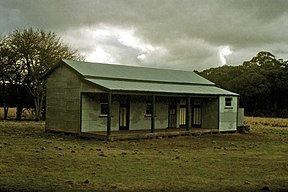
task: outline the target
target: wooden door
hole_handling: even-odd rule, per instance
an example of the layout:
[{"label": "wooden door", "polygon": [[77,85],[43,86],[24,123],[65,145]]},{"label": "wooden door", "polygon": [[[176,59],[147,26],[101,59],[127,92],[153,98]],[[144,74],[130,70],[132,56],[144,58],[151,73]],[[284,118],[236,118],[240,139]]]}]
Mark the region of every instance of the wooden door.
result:
[{"label": "wooden door", "polygon": [[129,105],[127,104],[120,104],[119,113],[119,130],[129,130]]},{"label": "wooden door", "polygon": [[168,118],[168,127],[171,128],[176,128],[177,126],[177,106],[175,105],[169,105]]}]

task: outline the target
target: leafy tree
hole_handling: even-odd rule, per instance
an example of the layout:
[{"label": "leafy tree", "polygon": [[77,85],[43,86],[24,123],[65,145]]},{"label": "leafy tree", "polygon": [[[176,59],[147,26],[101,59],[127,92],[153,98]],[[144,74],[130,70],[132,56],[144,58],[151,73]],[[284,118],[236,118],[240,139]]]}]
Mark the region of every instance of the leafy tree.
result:
[{"label": "leafy tree", "polygon": [[[229,82],[231,91],[232,90],[240,94],[241,98],[241,105],[249,112],[251,112],[250,115],[258,115],[259,111],[267,110],[266,108],[268,103],[267,102],[267,98],[270,92],[269,88],[266,83],[267,80],[266,77],[260,74],[253,72],[246,72],[248,73],[244,73],[230,81]],[[254,112],[254,109],[258,109],[256,110]]]},{"label": "leafy tree", "polygon": [[263,116],[288,117],[288,61],[283,61],[283,59],[278,59],[270,52],[261,51],[254,57],[251,60],[243,62],[243,64],[239,66],[224,66],[205,70],[199,73],[202,76],[212,81],[217,85],[221,87],[240,94],[240,106],[244,107],[246,115]]},{"label": "leafy tree", "polygon": [[13,80],[12,76],[14,76],[15,72],[13,67],[11,67],[11,63],[15,62],[14,58],[15,58],[9,46],[7,37],[1,37],[0,40],[0,94],[0,98],[2,106],[4,110],[4,118],[6,121],[9,107],[12,103],[13,106],[11,99],[12,97],[11,93],[12,95],[11,85],[13,84]]},{"label": "leafy tree", "polygon": [[1,102],[3,103],[4,113],[4,119],[7,119],[8,110],[7,97],[6,84],[7,80],[6,73],[6,54],[6,43],[4,38],[1,38],[0,41],[0,83],[1,87],[0,88],[0,92]]},{"label": "leafy tree", "polygon": [[15,68],[16,74],[13,78],[16,84],[20,85],[26,88],[33,97],[34,101],[35,111],[35,119],[38,120],[41,118],[41,114],[43,107],[43,101],[45,97],[45,81],[41,77],[57,63],[61,58],[68,59],[80,59],[80,57],[77,53],[77,50],[73,50],[68,46],[62,43],[60,38],[56,34],[52,32],[45,32],[44,30],[38,29],[29,28],[22,30],[16,30],[8,36],[8,41],[9,47],[13,55],[15,60],[12,65],[13,66],[9,65],[10,67]]}]

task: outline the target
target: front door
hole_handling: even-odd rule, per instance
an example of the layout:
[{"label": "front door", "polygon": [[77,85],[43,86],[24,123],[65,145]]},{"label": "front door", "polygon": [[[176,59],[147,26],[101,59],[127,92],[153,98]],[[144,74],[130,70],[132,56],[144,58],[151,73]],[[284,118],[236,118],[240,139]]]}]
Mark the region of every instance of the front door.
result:
[{"label": "front door", "polygon": [[119,130],[129,130],[129,105],[127,104],[120,104],[119,113]]},{"label": "front door", "polygon": [[171,128],[176,128],[177,122],[177,115],[176,111],[177,107],[176,105],[169,105],[168,118],[168,127]]}]

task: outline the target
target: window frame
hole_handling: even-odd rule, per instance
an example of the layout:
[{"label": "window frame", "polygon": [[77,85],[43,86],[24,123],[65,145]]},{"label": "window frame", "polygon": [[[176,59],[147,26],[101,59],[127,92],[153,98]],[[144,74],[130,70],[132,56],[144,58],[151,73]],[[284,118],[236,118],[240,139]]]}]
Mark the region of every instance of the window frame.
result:
[{"label": "window frame", "polygon": [[224,107],[226,109],[232,109],[233,107],[232,103],[233,105],[233,98],[231,97],[225,97],[225,98],[224,102],[225,100]]},{"label": "window frame", "polygon": [[145,117],[151,117],[152,115],[152,113],[153,107],[151,102],[147,102],[146,104],[145,113]]},{"label": "window frame", "polygon": [[101,102],[100,105],[100,117],[107,117],[108,115],[108,103],[106,102]]}]

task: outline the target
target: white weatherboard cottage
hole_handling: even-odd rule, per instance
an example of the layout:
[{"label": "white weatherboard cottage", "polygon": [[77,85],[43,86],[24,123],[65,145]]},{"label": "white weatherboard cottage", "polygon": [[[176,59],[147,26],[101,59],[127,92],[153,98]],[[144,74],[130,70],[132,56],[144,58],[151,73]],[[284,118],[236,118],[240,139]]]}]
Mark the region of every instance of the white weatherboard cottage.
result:
[{"label": "white weatherboard cottage", "polygon": [[216,87],[215,84],[200,76],[193,72],[176,70],[120,65],[94,63],[65,60],[61,60],[45,77],[47,81],[46,114],[46,131],[52,131],[67,132],[79,134],[92,132],[94,133],[106,131],[107,136],[123,130],[129,131],[146,130],[150,132],[172,128],[176,129],[184,127],[188,130],[199,129],[216,129],[220,132],[237,131],[238,111],[238,94]]}]

